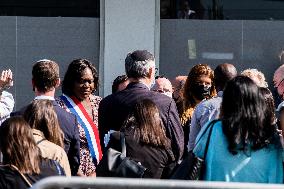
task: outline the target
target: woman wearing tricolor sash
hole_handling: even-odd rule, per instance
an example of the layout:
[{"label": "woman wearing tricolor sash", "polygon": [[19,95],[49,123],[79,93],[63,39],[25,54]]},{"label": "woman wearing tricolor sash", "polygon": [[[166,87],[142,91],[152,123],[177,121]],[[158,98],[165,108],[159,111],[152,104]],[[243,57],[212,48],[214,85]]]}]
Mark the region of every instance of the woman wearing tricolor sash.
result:
[{"label": "woman wearing tricolor sash", "polygon": [[57,101],[60,105],[63,108],[67,111],[75,114],[77,118],[80,136],[80,164],[78,174],[80,176],[95,176],[96,166],[101,158],[102,154],[99,137],[98,126],[98,108],[101,97],[93,95],[98,85],[98,74],[96,69],[91,62],[85,59],[76,59],[71,62],[65,74],[64,79],[62,83],[62,93],[63,93]]}]

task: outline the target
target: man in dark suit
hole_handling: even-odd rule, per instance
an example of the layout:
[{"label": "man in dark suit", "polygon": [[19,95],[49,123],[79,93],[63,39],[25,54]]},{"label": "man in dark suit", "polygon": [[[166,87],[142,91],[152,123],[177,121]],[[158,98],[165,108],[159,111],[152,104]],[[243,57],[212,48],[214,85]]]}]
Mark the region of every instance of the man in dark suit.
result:
[{"label": "man in dark suit", "polygon": [[[55,89],[60,85],[59,71],[59,67],[57,63],[53,61],[44,59],[39,61],[34,64],[32,71],[32,81],[33,89],[35,93],[35,100],[44,99],[51,100],[54,106],[54,109],[56,113],[58,118],[59,124],[64,134],[64,149],[67,154],[70,165],[72,175],[77,175],[78,170],[80,163],[80,143],[78,125],[76,118],[76,116],[72,114],[67,112],[58,105],[54,98],[55,93]],[[25,106],[18,111],[11,114],[11,116],[19,115],[23,115],[24,111],[25,111],[27,106]]]},{"label": "man in dark suit", "polygon": [[152,84],[155,80],[155,63],[154,56],[149,52],[145,50],[138,50],[128,54],[125,60],[125,70],[130,83],[128,85],[124,90],[105,97],[101,102],[99,106],[99,127],[101,144],[104,144],[104,136],[111,130],[120,130],[124,122],[134,105],[139,101],[143,99],[150,99],[155,103],[159,110],[160,116],[166,131],[167,136],[171,141],[171,146],[177,162],[182,157],[184,149],[184,137],[177,110],[176,105],[173,99],[165,95],[155,92],[149,90]]}]

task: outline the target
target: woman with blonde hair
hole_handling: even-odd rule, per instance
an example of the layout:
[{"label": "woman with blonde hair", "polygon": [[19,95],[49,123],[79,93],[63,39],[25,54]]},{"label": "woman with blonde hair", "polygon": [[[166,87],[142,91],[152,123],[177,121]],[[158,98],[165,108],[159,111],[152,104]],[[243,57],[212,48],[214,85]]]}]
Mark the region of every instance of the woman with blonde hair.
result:
[{"label": "woman with blonde hair", "polygon": [[257,85],[257,86],[265,88],[269,87],[268,86],[268,84],[265,78],[265,75],[260,71],[256,69],[246,69],[242,71],[241,74],[242,75],[246,76],[253,80]]},{"label": "woman with blonde hair", "polygon": [[63,133],[59,125],[56,112],[54,110],[52,102],[49,100],[34,100],[27,108],[24,114],[24,118],[30,125],[32,129],[34,138],[37,144],[40,149],[42,157],[52,159],[58,162],[63,168],[67,176],[71,176],[71,172],[69,163],[67,155],[63,148],[64,145],[63,140]]},{"label": "woman with blonde hair", "polygon": [[183,105],[181,109],[182,110],[179,110],[181,122],[182,125],[184,130],[184,138],[185,150],[189,139],[190,125],[191,119],[194,111],[197,104],[203,100],[206,99],[210,98],[216,95],[216,92],[215,87],[213,83],[214,75],[214,71],[206,64],[198,64],[193,67],[190,71],[184,86],[183,93]]}]

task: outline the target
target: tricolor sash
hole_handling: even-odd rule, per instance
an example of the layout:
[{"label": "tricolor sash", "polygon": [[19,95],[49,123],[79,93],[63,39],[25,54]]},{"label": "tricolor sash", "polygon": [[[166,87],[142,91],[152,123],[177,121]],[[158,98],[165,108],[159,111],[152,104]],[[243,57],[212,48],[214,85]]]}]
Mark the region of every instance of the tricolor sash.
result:
[{"label": "tricolor sash", "polygon": [[71,112],[76,115],[78,123],[81,125],[85,132],[88,144],[89,149],[92,157],[95,160],[93,161],[98,163],[102,157],[101,145],[100,144],[99,133],[98,128],[92,120],[86,110],[81,103],[76,97],[67,97],[69,96],[63,94],[59,97],[63,100],[67,107],[70,111]]}]

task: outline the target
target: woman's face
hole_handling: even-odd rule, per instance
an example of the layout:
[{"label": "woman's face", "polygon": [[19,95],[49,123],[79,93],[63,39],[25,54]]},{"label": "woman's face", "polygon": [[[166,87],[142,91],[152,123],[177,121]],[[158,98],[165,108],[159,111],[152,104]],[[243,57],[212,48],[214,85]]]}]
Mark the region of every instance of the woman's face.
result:
[{"label": "woman's face", "polygon": [[90,93],[91,94],[95,87],[94,80],[92,72],[90,68],[86,68],[81,74],[81,75],[77,82],[76,80],[75,82],[73,91],[76,97],[80,100],[84,100],[89,97]]},{"label": "woman's face", "polygon": [[211,87],[212,81],[210,77],[206,75],[202,75],[201,77],[197,78],[196,83],[201,85],[208,86],[210,85]]},{"label": "woman's face", "polygon": [[200,101],[204,99],[209,97],[210,95],[210,93],[212,81],[209,76],[203,75],[196,79],[196,80],[192,86],[192,90],[191,88],[194,98],[198,101]]}]

